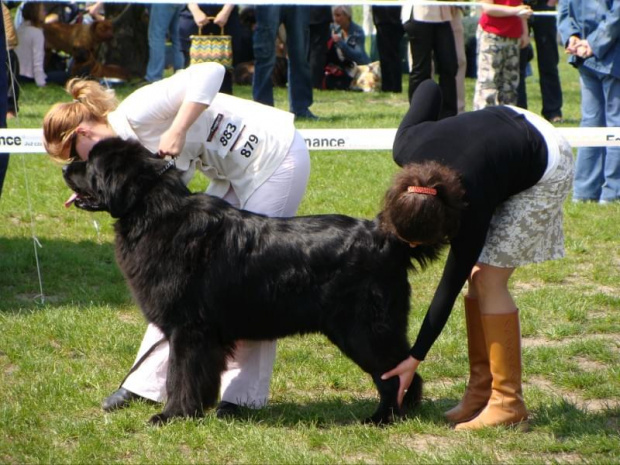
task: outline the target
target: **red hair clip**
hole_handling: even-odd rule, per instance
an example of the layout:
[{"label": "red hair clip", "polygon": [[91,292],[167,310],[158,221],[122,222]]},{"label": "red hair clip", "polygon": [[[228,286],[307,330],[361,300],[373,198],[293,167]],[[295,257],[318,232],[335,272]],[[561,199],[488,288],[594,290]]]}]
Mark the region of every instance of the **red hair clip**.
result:
[{"label": "red hair clip", "polygon": [[407,191],[407,192],[412,193],[416,193],[429,195],[436,196],[437,192],[438,191],[434,188],[425,187],[417,186],[408,186]]}]

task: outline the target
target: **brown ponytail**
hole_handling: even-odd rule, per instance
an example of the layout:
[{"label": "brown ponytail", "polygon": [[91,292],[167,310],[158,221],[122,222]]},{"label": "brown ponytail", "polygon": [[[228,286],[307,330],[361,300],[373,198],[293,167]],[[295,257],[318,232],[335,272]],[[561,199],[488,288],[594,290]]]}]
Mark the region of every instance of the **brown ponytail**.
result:
[{"label": "brown ponytail", "polygon": [[384,230],[393,233],[408,242],[426,244],[445,244],[458,233],[462,212],[465,207],[463,198],[464,190],[458,175],[455,171],[434,161],[408,164],[395,175],[392,185],[385,194],[383,211],[380,216]]}]

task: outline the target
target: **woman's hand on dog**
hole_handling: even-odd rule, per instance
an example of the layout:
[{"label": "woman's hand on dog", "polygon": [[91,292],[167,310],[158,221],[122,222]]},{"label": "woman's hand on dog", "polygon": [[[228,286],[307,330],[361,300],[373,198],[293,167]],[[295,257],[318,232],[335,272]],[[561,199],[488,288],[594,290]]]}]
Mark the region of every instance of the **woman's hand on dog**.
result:
[{"label": "woman's hand on dog", "polygon": [[158,156],[163,158],[167,156],[175,158],[181,153],[185,144],[187,131],[198,118],[201,113],[209,106],[198,102],[187,101],[182,103],[180,108],[170,127],[162,134],[158,149]]},{"label": "woman's hand on dog", "polygon": [[175,158],[180,154],[185,144],[186,136],[185,131],[176,130],[172,127],[162,134],[160,141],[158,152],[158,156],[162,158],[169,156]]},{"label": "woman's hand on dog", "polygon": [[402,405],[403,399],[407,390],[410,386],[420,361],[410,356],[393,369],[383,374],[381,379],[385,380],[395,376],[399,376],[399,382],[400,380],[398,395],[398,402],[399,406]]}]

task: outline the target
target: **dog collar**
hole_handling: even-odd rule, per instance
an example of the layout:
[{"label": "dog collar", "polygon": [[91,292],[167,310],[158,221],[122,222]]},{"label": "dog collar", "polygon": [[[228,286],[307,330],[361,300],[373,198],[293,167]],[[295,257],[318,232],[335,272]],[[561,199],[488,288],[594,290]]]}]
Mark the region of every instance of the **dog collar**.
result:
[{"label": "dog collar", "polygon": [[158,176],[160,176],[170,169],[175,166],[175,162],[174,159],[170,159],[165,166],[160,169],[157,173]]}]

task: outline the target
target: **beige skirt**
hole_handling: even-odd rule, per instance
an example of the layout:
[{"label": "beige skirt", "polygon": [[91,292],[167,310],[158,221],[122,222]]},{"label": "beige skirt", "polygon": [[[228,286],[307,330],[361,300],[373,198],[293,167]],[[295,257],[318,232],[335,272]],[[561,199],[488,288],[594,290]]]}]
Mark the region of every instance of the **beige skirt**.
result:
[{"label": "beige skirt", "polygon": [[559,143],[560,158],[555,169],[547,178],[528,189],[512,197],[497,207],[491,221],[485,244],[478,261],[485,264],[505,268],[514,268],[530,263],[535,263],[564,257],[563,204],[571,190],[573,175],[573,153],[567,142],[562,139]]}]

